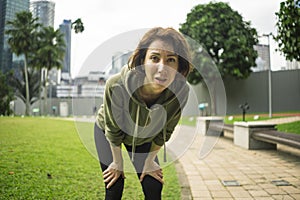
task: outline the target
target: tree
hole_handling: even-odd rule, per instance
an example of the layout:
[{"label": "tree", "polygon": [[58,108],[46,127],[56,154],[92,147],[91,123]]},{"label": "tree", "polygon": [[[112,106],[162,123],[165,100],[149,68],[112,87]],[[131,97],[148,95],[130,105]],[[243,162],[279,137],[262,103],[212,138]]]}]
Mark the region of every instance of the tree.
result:
[{"label": "tree", "polygon": [[9,35],[8,42],[13,53],[14,53],[18,56],[24,56],[24,74],[25,78],[26,96],[26,106],[25,115],[29,115],[30,111],[30,99],[28,79],[28,68],[27,64],[29,55],[32,53],[33,49],[33,45],[36,41],[36,35],[37,29],[41,25],[37,23],[37,19],[32,17],[32,13],[25,11],[16,14],[16,18],[12,21],[8,21],[8,25],[12,27],[6,31],[6,35],[7,33]]},{"label": "tree", "polygon": [[[211,110],[212,114],[217,114],[216,101],[216,92],[215,85],[219,78],[220,80],[219,72],[222,78],[231,77],[238,79],[243,79],[248,77],[251,72],[251,67],[256,66],[255,61],[257,57],[257,53],[254,47],[258,42],[256,29],[252,28],[250,22],[244,21],[242,16],[236,11],[232,10],[230,6],[226,3],[221,2],[213,3],[211,2],[207,4],[200,4],[194,7],[187,15],[186,22],[180,25],[180,30],[183,34],[188,36],[199,44],[189,42],[192,48],[192,61],[195,66],[195,70],[189,75],[188,80],[191,84],[197,84],[204,81],[206,85],[210,85],[212,89],[211,98]],[[215,65],[218,69],[218,73],[212,69],[211,65]],[[205,79],[202,77],[209,77]]]},{"label": "tree", "polygon": [[52,27],[42,27],[42,29],[39,33],[38,36],[39,40],[36,51],[36,55],[33,55],[32,60],[32,64],[36,67],[40,69],[45,67],[48,71],[52,69],[52,68],[56,68],[60,69],[62,67],[64,55],[65,53],[65,43],[63,34],[58,30],[54,30],[54,28]]},{"label": "tree", "polygon": [[44,89],[44,99],[48,98],[47,97],[47,86],[49,81],[48,78],[48,71],[49,71],[54,68],[61,69],[63,65],[63,61],[65,53],[65,46],[64,35],[58,30],[54,30],[54,28],[52,27],[42,27],[42,28],[38,35],[38,42],[36,46],[36,54],[31,56],[31,63],[33,66],[41,71],[41,69],[45,69],[45,79],[43,83],[41,83],[41,87],[45,88]]},{"label": "tree", "polygon": [[12,112],[10,108],[10,103],[14,98],[13,92],[13,88],[10,87],[8,83],[7,77],[9,77],[13,74],[10,72],[3,74],[0,70],[0,115],[10,115]]},{"label": "tree", "polygon": [[74,28],[75,33],[82,33],[84,30],[84,26],[82,21],[81,18],[76,19],[73,23],[72,21],[71,27]]},{"label": "tree", "polygon": [[277,36],[274,36],[275,41],[277,41],[279,46],[278,50],[282,52],[284,55],[286,59],[291,61],[294,59],[298,61],[300,61],[300,10],[299,6],[300,4],[300,0],[287,0],[285,1],[280,3],[280,8],[279,12],[276,12],[277,20],[276,24],[277,28]]},{"label": "tree", "polygon": [[[188,12],[186,23],[181,24],[180,31],[184,34],[190,37],[201,44],[206,52],[209,54],[218,68],[222,77],[231,76],[240,79],[247,78],[251,72],[251,67],[255,67],[255,61],[257,57],[257,53],[254,47],[258,42],[256,30],[250,26],[250,22],[244,21],[242,16],[237,12],[231,9],[231,8],[227,3],[219,2],[215,3],[202,4],[195,6],[189,14]],[[194,71],[191,76],[194,77],[189,81],[193,84],[199,83],[202,79],[201,75]]]},{"label": "tree", "polygon": [[[12,75],[8,78],[9,84],[14,90],[14,95],[18,97],[25,103],[26,103],[26,92],[25,75],[24,71],[17,68],[14,70],[14,74],[10,74]],[[28,73],[27,71],[28,77],[29,92],[30,106],[38,100],[40,87],[39,88],[40,82],[40,72],[33,68],[28,68]]]}]

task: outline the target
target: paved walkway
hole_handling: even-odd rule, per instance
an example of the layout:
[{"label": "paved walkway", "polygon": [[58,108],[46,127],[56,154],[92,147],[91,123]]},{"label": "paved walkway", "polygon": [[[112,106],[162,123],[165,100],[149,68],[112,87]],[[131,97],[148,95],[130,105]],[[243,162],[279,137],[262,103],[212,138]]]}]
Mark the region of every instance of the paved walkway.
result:
[{"label": "paved walkway", "polygon": [[[300,150],[298,150],[278,145],[278,150],[246,150],[233,144],[232,138],[223,137],[219,138],[211,152],[203,159],[199,159],[200,148],[206,136],[205,137],[200,134],[196,134],[193,143],[185,153],[179,160],[180,165],[176,166],[183,169],[179,171],[180,179],[183,189],[183,195],[182,199],[206,200],[211,199],[218,199],[222,200],[229,199],[237,199],[244,200],[253,199],[257,200],[264,199],[262,200],[274,199],[287,200],[291,199],[300,200]],[[180,126],[180,133],[186,133],[195,132],[195,128],[186,126]],[[286,118],[285,120],[281,119],[275,119],[274,123],[283,123],[300,120],[300,118]],[[224,186],[223,181],[229,184],[238,184],[238,186]],[[283,185],[279,186],[274,183]]]}]

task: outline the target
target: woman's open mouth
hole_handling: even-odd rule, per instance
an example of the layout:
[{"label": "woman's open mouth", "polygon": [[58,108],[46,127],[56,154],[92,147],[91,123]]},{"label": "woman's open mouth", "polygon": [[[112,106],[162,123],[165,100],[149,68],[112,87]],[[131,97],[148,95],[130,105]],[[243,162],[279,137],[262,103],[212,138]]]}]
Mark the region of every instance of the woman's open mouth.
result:
[{"label": "woman's open mouth", "polygon": [[156,76],[155,81],[156,83],[160,84],[164,84],[167,80],[167,78],[157,77]]}]

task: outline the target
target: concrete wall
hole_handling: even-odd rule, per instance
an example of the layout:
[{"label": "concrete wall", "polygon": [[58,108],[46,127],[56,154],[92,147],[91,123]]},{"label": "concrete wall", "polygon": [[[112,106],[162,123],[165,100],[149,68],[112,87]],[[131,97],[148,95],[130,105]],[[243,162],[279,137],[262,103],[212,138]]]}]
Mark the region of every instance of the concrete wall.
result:
[{"label": "concrete wall", "polygon": [[[252,73],[248,79],[244,80],[232,80],[234,79],[224,81],[226,90],[227,100],[227,114],[234,114],[241,113],[241,108],[240,110],[239,105],[247,102],[250,106],[249,112],[253,113],[262,112],[269,112],[268,72],[269,71],[264,71],[260,72]],[[290,70],[286,71],[276,71],[272,72],[271,78],[272,86],[272,112],[300,111],[300,70]]]},{"label": "concrete wall", "polygon": [[[269,113],[268,71],[254,72],[247,79],[243,80],[227,79],[223,80],[226,93],[226,103],[222,102],[217,93],[217,109],[225,107],[227,115],[234,114],[240,114],[241,112],[239,105],[247,102],[251,108],[246,112],[253,113]],[[272,112],[300,111],[300,69],[296,70],[280,71],[275,71],[271,73],[272,87]],[[196,92],[196,99],[198,103],[207,102],[209,103],[209,107],[206,112],[210,115],[210,107],[211,103],[210,101],[211,91],[207,91],[205,84],[199,84],[191,87],[195,94]],[[196,113],[195,106],[187,105],[191,107],[186,109],[192,114]]]},{"label": "concrete wall", "polygon": [[[55,98],[49,99],[48,98],[46,102],[43,101],[34,103],[31,107],[31,111],[32,110],[37,107],[40,111],[40,113],[36,113],[37,114],[32,113],[32,115],[38,115],[41,113],[43,115],[60,116],[62,113],[61,107],[61,103],[67,102],[67,108],[68,116],[72,116],[70,115],[77,116],[90,115],[94,115],[94,109],[95,105],[98,109],[100,105],[101,105],[103,101],[102,98],[94,97],[96,98],[90,97],[92,98]],[[23,102],[21,100],[17,99],[15,102],[14,113],[17,115],[24,115],[25,111],[25,106]],[[53,110],[53,106],[56,107],[55,111]]]}]

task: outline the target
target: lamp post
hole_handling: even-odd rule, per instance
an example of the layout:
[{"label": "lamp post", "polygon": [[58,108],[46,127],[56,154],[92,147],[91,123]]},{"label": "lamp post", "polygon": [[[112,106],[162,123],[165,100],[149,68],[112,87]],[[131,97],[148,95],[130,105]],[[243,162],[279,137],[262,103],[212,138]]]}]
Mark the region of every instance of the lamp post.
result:
[{"label": "lamp post", "polygon": [[269,118],[272,118],[272,86],[271,69],[271,58],[270,41],[270,36],[273,34],[271,33],[267,34],[265,34],[261,35],[268,38],[269,57],[269,61],[268,78],[268,88],[269,96],[268,94],[269,100]]}]

